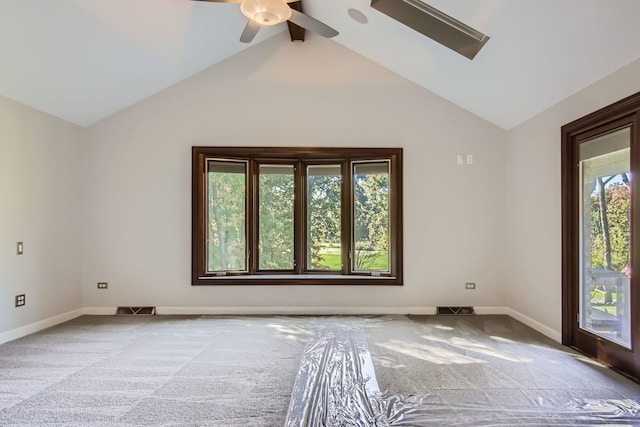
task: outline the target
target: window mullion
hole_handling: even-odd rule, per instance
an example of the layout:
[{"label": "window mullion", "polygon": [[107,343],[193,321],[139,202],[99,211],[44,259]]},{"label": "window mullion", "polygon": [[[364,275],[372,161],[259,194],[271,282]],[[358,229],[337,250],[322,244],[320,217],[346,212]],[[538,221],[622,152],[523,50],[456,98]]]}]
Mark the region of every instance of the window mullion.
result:
[{"label": "window mullion", "polygon": [[255,160],[252,158],[249,162],[249,172],[247,199],[247,214],[248,218],[247,223],[248,230],[247,235],[248,258],[249,268],[249,274],[255,274],[257,270],[258,255],[258,239],[255,237],[258,232],[257,218],[258,200],[257,169]]},{"label": "window mullion", "polygon": [[352,176],[349,157],[342,162],[342,189],[341,193],[342,215],[341,227],[342,269],[342,274],[350,274],[352,271],[351,263],[352,245],[352,236],[353,232],[352,227]]},{"label": "window mullion", "polygon": [[402,248],[403,250],[402,238],[403,234],[402,229],[402,218],[400,214],[402,211],[402,177],[400,173],[401,167],[400,163],[401,159],[394,155],[389,157],[390,165],[390,219],[390,239],[389,243],[390,259],[390,273],[396,276],[401,276],[401,269],[399,265],[402,259]]},{"label": "window mullion", "polygon": [[306,258],[304,255],[305,246],[306,224],[305,218],[306,212],[304,205],[306,199],[303,194],[305,187],[305,177],[304,168],[301,160],[298,160],[295,164],[294,197],[294,257],[295,263],[294,268],[295,274],[303,274],[306,268]]},{"label": "window mullion", "polygon": [[308,228],[310,225],[308,221],[308,187],[307,178],[308,163],[300,159],[297,164],[297,168],[298,172],[296,181],[299,185],[299,190],[296,194],[296,209],[299,205],[299,210],[296,210],[296,219],[300,226],[296,229],[298,233],[296,240],[297,248],[299,249],[296,253],[298,264],[297,274],[303,274],[311,269],[308,264],[307,253],[309,243],[308,238]]}]

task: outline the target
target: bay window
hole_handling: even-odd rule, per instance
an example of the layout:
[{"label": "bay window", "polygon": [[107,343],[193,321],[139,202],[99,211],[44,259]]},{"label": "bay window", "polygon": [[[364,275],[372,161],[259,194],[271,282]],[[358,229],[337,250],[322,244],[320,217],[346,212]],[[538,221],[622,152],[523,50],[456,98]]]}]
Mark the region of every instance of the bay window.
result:
[{"label": "bay window", "polygon": [[365,148],[193,147],[192,278],[192,285],[299,284],[402,285],[402,148]]}]

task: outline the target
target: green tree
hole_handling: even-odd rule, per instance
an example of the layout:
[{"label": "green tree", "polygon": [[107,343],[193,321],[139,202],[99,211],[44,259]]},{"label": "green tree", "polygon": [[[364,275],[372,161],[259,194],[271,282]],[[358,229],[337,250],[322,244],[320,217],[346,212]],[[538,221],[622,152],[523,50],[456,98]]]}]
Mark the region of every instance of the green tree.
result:
[{"label": "green tree", "polygon": [[603,183],[604,193],[600,187],[596,189],[598,194],[591,195],[591,251],[592,267],[617,271],[622,271],[630,262],[630,190],[625,173],[622,182],[613,182],[607,186],[605,180],[600,180],[598,184]]},{"label": "green tree", "polygon": [[376,269],[384,270],[388,269],[388,259],[381,263],[373,261],[388,253],[389,237],[389,179],[388,174],[364,174],[355,176],[355,192],[354,196],[355,210],[355,234],[356,268],[361,270]]},{"label": "green tree", "polygon": [[331,263],[325,260],[327,248],[334,247],[340,248],[341,236],[341,197],[342,177],[338,175],[309,175],[307,181],[307,222],[308,232],[307,236],[308,248],[308,261],[312,269],[332,269]]},{"label": "green tree", "polygon": [[245,265],[245,193],[245,173],[212,172],[208,173],[208,204],[208,267],[210,271],[235,270],[245,270]]},{"label": "green tree", "polygon": [[[208,186],[208,262],[210,271],[245,270],[247,257],[246,236],[246,175],[243,168],[226,164],[210,170]],[[293,168],[286,172],[287,166],[267,165],[259,175],[258,186],[258,234],[259,268],[267,270],[291,270],[294,266],[294,179]],[[354,177],[354,197],[355,267],[359,270],[388,270],[389,220],[389,174],[365,168]],[[309,268],[325,270],[341,268],[342,193],[343,177],[320,169],[317,175],[310,173],[307,177],[307,260]]]},{"label": "green tree", "polygon": [[261,174],[259,184],[259,263],[261,269],[292,269],[294,261],[293,245],[294,237],[294,189],[293,168],[290,173],[277,173]]}]

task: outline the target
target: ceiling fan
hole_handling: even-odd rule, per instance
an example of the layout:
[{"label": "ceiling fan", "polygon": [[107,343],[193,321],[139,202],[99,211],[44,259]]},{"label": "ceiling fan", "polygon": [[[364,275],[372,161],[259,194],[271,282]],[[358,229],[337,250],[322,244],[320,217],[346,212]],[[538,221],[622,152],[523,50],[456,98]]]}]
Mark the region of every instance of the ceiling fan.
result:
[{"label": "ceiling fan", "polygon": [[240,37],[240,41],[244,43],[248,43],[252,41],[261,27],[265,25],[269,26],[288,21],[324,37],[330,38],[339,34],[336,30],[325,24],[289,6],[288,3],[292,3],[300,0],[194,0],[201,1],[227,3],[240,3],[240,7],[241,11],[249,20]]}]

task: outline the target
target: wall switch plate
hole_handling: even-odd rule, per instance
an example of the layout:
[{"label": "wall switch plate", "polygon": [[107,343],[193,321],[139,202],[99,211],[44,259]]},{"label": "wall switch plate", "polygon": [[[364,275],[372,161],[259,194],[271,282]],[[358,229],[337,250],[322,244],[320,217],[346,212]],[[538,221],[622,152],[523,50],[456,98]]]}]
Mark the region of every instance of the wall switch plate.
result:
[{"label": "wall switch plate", "polygon": [[466,157],[466,164],[473,164],[474,160],[474,158],[473,154],[467,154]]},{"label": "wall switch plate", "polygon": [[23,242],[17,242],[16,247],[16,251],[17,255],[22,255],[23,253]]},{"label": "wall switch plate", "polygon": [[465,289],[467,289],[471,290],[476,289],[476,283],[472,282],[469,282],[465,283]]},{"label": "wall switch plate", "polygon": [[24,306],[26,303],[26,295],[24,294],[20,294],[15,297],[15,306],[17,307]]},{"label": "wall switch plate", "polygon": [[100,289],[108,289],[108,282],[97,282],[97,288]]},{"label": "wall switch plate", "polygon": [[464,158],[463,154],[457,154],[457,165],[463,165],[464,163]]}]

